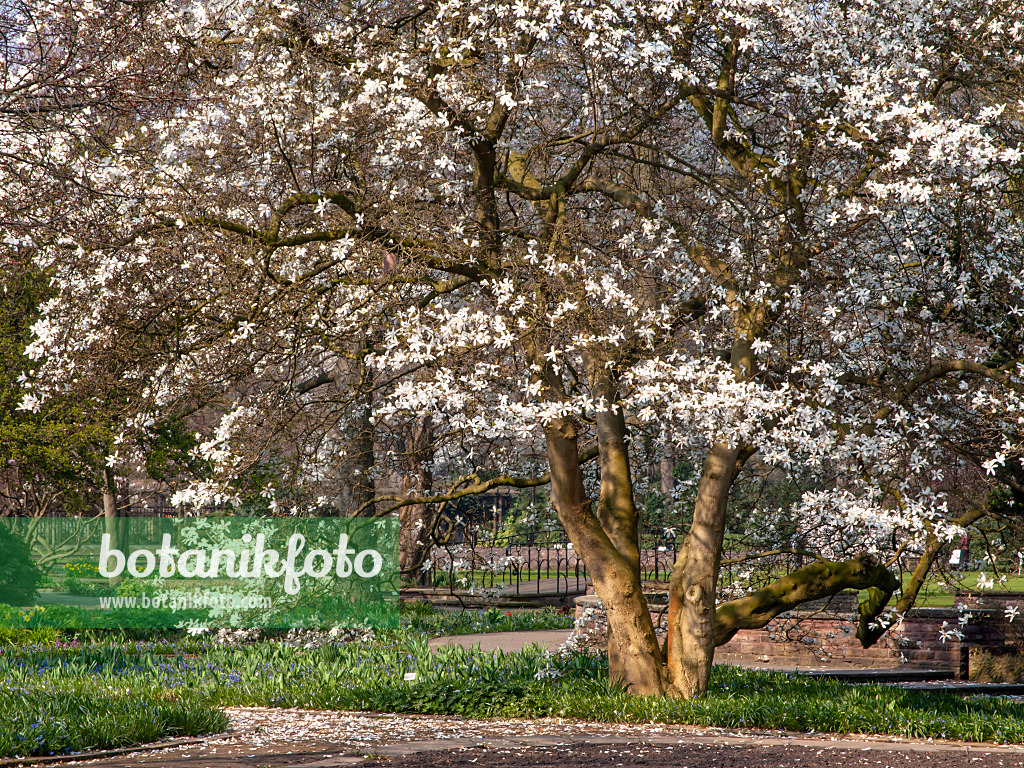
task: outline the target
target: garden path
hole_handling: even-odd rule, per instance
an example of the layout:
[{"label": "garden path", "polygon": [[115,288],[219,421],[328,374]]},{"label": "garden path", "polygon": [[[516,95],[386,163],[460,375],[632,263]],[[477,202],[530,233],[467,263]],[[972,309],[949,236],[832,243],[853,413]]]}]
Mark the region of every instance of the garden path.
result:
[{"label": "garden path", "polygon": [[65,762],[61,765],[85,765],[101,768],[339,768],[358,765],[368,768],[565,768],[634,765],[659,768],[924,768],[1024,768],[1024,746],[927,741],[869,736],[841,736],[713,728],[663,724],[606,724],[553,718],[473,720],[450,717],[310,711],[263,708],[227,708],[233,732],[198,743],[161,750],[140,751],[100,760]]},{"label": "garden path", "polygon": [[546,650],[554,650],[565,643],[571,630],[539,630],[487,633],[438,637],[431,639],[429,644],[432,649],[454,645],[470,648],[478,647],[482,650],[488,652],[500,650],[506,653],[522,651],[526,646],[533,644],[539,645]]}]

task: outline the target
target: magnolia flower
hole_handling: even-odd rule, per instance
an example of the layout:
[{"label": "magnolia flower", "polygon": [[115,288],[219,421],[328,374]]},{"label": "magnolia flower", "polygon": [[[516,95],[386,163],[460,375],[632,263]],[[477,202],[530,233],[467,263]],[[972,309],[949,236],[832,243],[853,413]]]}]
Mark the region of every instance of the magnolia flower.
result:
[{"label": "magnolia flower", "polygon": [[948,640],[952,639],[957,640],[961,640],[964,638],[964,634],[959,629],[950,627],[947,621],[944,621],[940,630],[940,638],[943,644]]}]

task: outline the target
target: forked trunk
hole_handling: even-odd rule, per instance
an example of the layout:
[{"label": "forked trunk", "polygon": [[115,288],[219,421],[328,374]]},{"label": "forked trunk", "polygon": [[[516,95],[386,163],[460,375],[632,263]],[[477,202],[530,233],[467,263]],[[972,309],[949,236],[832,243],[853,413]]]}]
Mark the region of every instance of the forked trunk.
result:
[{"label": "forked trunk", "polygon": [[562,524],[575,548],[586,564],[592,578],[595,590],[605,607],[610,635],[617,639],[617,680],[631,693],[639,695],[658,695],[664,693],[662,656],[635,565],[618,550],[591,509],[591,500],[586,497],[578,452],[577,429],[571,420],[563,418],[552,421],[545,430],[551,476],[552,502]]},{"label": "forked trunk", "polygon": [[[740,446],[719,442],[712,445],[703,462],[693,509],[693,521],[674,565],[669,590],[669,625],[666,649],[668,676],[674,693],[685,698],[692,698],[707,692],[714,657],[716,597],[730,490],[742,465],[752,453]],[[763,307],[755,306],[735,314],[736,331],[731,352],[731,365],[737,380],[747,380],[754,375],[756,362],[752,344],[763,324]]]}]

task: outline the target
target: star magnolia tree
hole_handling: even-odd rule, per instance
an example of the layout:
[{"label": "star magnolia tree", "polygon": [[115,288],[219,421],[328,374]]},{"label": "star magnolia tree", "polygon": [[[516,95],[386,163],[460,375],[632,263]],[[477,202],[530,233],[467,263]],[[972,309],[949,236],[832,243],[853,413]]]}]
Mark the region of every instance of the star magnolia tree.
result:
[{"label": "star magnolia tree", "polygon": [[[869,645],[885,630],[880,615],[900,585],[889,569],[905,550],[925,553],[895,608],[909,608],[940,546],[987,513],[954,498],[944,474],[966,462],[995,475],[1021,460],[1021,317],[1023,310],[1021,2],[675,2],[554,0],[332,3],[92,4],[42,27],[21,24],[21,66],[28,70],[73,52],[75,35],[116,29],[123,47],[69,76],[90,107],[70,106],[56,83],[10,100],[5,174],[20,201],[8,242],[49,269],[61,295],[47,305],[31,351],[39,360],[24,406],[39,408],[53,391],[86,390],[116,362],[136,413],[123,430],[124,460],[151,424],[207,406],[223,415],[198,448],[217,474],[178,495],[189,504],[233,498],[232,479],[275,451],[286,457],[297,481],[327,501],[344,455],[366,477],[410,456],[424,473],[421,496],[367,496],[349,511],[389,514],[402,507],[444,503],[499,487],[550,485],[552,503],[608,612],[612,675],[635,693],[695,696],[706,690],[715,646],[799,603],[850,588],[868,590],[858,636]],[[721,604],[715,602],[731,493],[742,470],[753,467],[816,481],[792,511],[816,559],[774,584]],[[668,641],[659,645],[641,587],[635,451],[645,436],[699,466],[691,524],[671,576]],[[523,456],[542,456],[546,474],[525,475]],[[413,425],[418,436],[387,451],[389,437]],[[33,189],[44,182],[60,191],[41,201]],[[54,13],[29,5],[33,19]]]}]

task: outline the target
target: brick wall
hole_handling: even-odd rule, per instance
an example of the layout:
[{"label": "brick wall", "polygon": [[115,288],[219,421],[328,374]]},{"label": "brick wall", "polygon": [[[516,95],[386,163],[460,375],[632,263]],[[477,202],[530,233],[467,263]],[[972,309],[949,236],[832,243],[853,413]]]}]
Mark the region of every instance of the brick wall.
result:
[{"label": "brick wall", "polygon": [[[787,666],[816,666],[896,667],[905,665],[953,671],[962,677],[968,675],[968,647],[973,646],[1004,647],[1008,641],[1006,624],[1001,608],[976,606],[970,608],[970,618],[964,626],[959,624],[962,613],[955,609],[914,609],[907,614],[901,623],[887,632],[872,648],[864,649],[856,638],[857,614],[847,611],[793,611],[780,616],[761,629],[739,631],[733,639],[716,650],[716,660]],[[580,644],[602,648],[607,646],[607,627],[601,602],[595,595],[576,598],[576,631]],[[663,639],[666,626],[665,605],[656,603],[658,596],[651,595],[652,620]],[[965,634],[962,641],[948,635],[948,631],[958,628]],[[1018,621],[1024,627],[1024,616]]]}]

